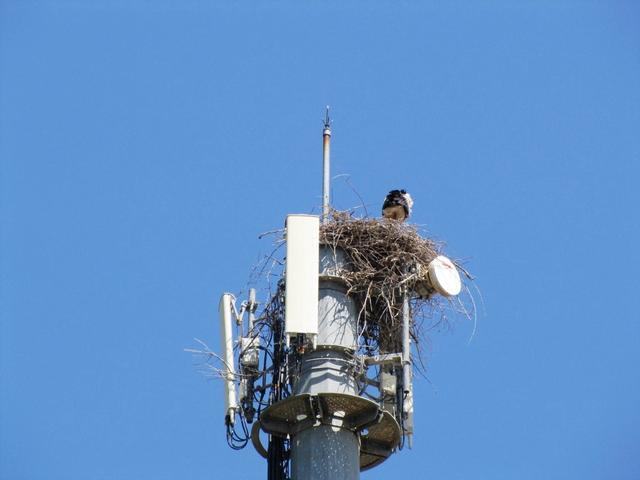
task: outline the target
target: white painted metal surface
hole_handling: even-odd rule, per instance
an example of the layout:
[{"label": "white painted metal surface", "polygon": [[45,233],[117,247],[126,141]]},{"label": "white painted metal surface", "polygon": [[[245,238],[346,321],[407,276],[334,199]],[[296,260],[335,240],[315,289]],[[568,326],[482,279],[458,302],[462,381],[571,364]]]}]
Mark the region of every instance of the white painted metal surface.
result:
[{"label": "white painted metal surface", "polygon": [[323,132],[323,187],[322,191],[323,199],[323,222],[327,221],[329,216],[330,194],[330,144],[331,134],[329,112],[329,105],[326,108],[326,114]]},{"label": "white painted metal surface", "polygon": [[219,305],[220,327],[220,336],[222,345],[223,365],[223,371],[225,390],[225,417],[228,418],[230,423],[234,423],[235,413],[238,406],[234,379],[235,375],[232,328],[232,307],[234,299],[233,295],[226,293],[221,296]]},{"label": "white painted metal surface", "polygon": [[459,294],[461,290],[461,279],[456,267],[451,260],[442,255],[435,258],[428,266],[428,274],[430,282],[437,292],[444,296],[454,296]]},{"label": "white painted metal surface", "polygon": [[408,374],[409,378],[410,387],[408,392],[405,397],[403,406],[404,412],[404,420],[403,424],[408,441],[409,448],[413,448],[414,420],[414,401],[412,383],[412,370],[409,370]]},{"label": "white painted metal surface", "polygon": [[319,230],[319,217],[310,215],[288,215],[286,222],[286,266],[285,283],[286,287],[285,296],[285,330],[288,335],[304,334],[311,335],[318,335],[318,298]]},{"label": "white painted metal surface", "polygon": [[409,394],[411,387],[411,371],[412,367],[411,363],[410,344],[410,322],[409,295],[406,287],[403,287],[403,294],[402,325],[402,357],[403,383],[404,393]]}]

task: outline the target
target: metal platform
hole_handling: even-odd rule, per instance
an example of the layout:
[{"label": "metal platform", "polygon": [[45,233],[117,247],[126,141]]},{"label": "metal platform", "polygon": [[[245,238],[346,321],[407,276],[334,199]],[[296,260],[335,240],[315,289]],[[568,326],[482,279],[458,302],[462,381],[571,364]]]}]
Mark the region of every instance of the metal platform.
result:
[{"label": "metal platform", "polygon": [[374,467],[380,464],[390,456],[399,444],[401,439],[401,428],[393,416],[384,409],[381,421],[377,424],[371,425],[365,430],[361,432],[360,465],[361,470],[366,470]]},{"label": "metal platform", "polygon": [[293,436],[302,431],[317,425],[326,425],[346,429],[359,434],[361,439],[360,458],[360,470],[371,469],[386,460],[400,443],[401,429],[394,417],[388,411],[383,411],[377,403],[359,396],[341,393],[320,393],[316,395],[307,394],[295,395],[270,406],[262,412],[259,419],[262,430],[270,434],[280,436]]},{"label": "metal platform", "polygon": [[293,396],[272,405],[263,411],[260,417],[262,428],[265,432],[276,435],[292,435],[318,424],[329,425],[356,431],[377,421],[380,414],[380,409],[377,403],[359,396],[341,393],[320,393],[316,395],[302,394]]}]

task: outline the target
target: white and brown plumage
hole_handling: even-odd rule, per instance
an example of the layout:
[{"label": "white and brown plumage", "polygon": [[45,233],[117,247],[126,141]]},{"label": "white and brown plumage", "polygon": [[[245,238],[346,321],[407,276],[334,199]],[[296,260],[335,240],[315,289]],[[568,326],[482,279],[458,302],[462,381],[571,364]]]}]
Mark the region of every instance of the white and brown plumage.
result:
[{"label": "white and brown plumage", "polygon": [[405,221],[410,216],[413,203],[411,196],[404,190],[391,190],[385,199],[382,208],[382,213],[383,217],[400,221]]}]

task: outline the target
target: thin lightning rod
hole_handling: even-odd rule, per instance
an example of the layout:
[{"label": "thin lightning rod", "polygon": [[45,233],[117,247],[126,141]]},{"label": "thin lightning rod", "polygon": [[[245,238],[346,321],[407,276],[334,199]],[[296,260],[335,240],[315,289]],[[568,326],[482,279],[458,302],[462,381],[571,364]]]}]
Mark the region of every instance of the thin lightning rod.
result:
[{"label": "thin lightning rod", "polygon": [[329,216],[330,194],[330,153],[331,121],[329,115],[329,107],[327,104],[323,133],[323,189],[322,194],[323,200],[322,221],[326,222]]}]

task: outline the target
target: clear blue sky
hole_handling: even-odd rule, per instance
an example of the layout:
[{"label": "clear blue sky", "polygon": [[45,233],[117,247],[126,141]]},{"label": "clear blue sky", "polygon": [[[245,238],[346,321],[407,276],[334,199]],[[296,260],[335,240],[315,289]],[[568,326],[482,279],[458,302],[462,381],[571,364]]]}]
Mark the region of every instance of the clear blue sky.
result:
[{"label": "clear blue sky", "polygon": [[[229,451],[224,439],[221,384],[203,379],[184,350],[196,336],[218,346],[216,305],[221,292],[243,290],[252,265],[270,246],[256,235],[282,224],[286,213],[311,212],[321,201],[321,120],[325,103],[332,104],[334,174],[345,174],[375,214],[388,189],[405,187],[416,199],[414,220],[448,243],[449,254],[467,259],[485,299],[485,311],[470,345],[471,323],[460,319],[453,331],[432,335],[428,379],[417,381],[415,446],[363,475],[363,479],[415,478],[480,480],[599,479],[636,480],[640,477],[640,328],[638,315],[640,131],[640,3],[633,1],[264,2],[166,1],[1,1],[0,9],[1,296],[0,355],[0,477],[4,480],[154,480],[220,478],[266,478],[264,463],[253,450]],[[342,179],[334,182],[335,205],[348,208],[360,202]]]}]

